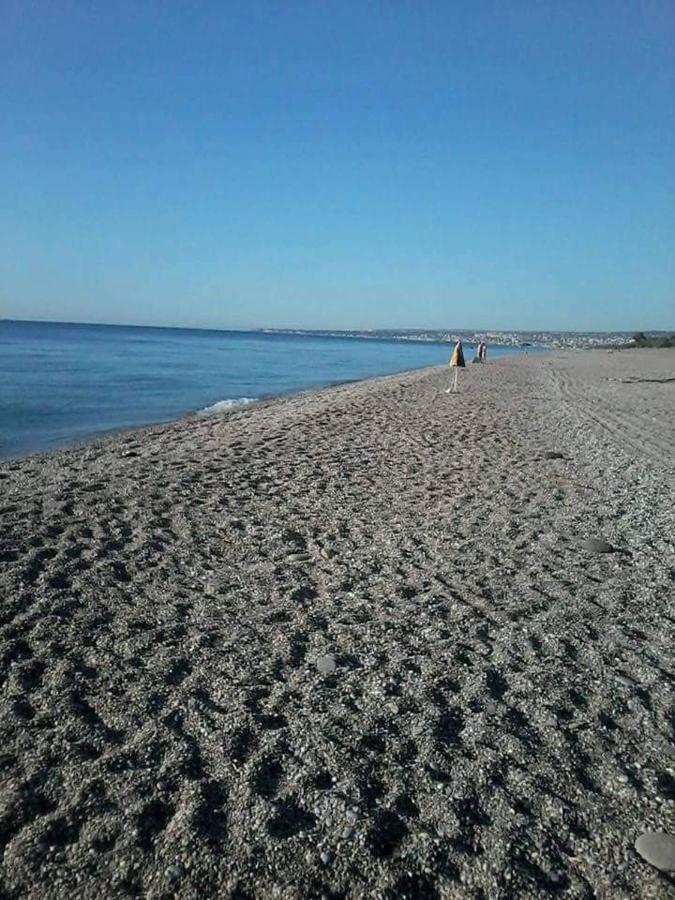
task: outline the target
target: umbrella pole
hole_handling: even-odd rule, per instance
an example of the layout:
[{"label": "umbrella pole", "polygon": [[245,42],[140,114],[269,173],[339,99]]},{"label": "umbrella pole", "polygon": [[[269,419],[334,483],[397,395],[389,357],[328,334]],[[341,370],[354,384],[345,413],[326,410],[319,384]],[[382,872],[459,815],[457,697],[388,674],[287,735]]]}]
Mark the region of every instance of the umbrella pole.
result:
[{"label": "umbrella pole", "polygon": [[453,392],[457,393],[458,377],[458,369],[459,368],[455,367],[455,375],[453,388]]}]

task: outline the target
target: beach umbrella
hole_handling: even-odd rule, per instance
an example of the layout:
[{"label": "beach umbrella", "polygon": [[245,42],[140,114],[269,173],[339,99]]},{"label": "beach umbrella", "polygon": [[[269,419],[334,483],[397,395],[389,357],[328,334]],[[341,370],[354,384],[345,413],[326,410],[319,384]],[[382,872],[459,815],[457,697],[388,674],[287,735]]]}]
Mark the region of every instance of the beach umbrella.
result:
[{"label": "beach umbrella", "polygon": [[455,376],[452,388],[448,387],[447,392],[457,392],[458,374],[458,368],[465,368],[465,363],[462,344],[461,340],[458,340],[455,345],[449,362],[449,366],[455,369]]}]

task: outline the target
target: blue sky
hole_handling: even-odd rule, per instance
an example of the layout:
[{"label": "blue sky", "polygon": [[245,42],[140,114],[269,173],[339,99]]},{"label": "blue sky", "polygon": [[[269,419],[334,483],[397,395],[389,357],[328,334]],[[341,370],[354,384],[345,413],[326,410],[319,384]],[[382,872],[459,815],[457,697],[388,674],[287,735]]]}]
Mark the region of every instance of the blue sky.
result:
[{"label": "blue sky", "polygon": [[594,329],[675,328],[675,6],[672,1],[510,2],[254,2],[39,2],[4,0],[0,40],[0,246],[0,315],[19,318],[215,327],[444,327]]}]

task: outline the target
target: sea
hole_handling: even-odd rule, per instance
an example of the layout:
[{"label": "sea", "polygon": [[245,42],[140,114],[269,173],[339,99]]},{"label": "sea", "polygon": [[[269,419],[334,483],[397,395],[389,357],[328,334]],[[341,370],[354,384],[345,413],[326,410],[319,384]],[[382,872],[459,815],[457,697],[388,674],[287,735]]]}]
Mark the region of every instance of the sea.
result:
[{"label": "sea", "polygon": [[[340,337],[320,335],[35,322],[0,320],[0,457],[15,457],[79,442],[97,435],[175,419],[190,414],[221,415],[235,406],[278,395],[447,362],[452,347],[447,343]],[[519,351],[515,348],[490,348],[490,355]],[[465,354],[471,356],[471,345],[465,345]]]}]

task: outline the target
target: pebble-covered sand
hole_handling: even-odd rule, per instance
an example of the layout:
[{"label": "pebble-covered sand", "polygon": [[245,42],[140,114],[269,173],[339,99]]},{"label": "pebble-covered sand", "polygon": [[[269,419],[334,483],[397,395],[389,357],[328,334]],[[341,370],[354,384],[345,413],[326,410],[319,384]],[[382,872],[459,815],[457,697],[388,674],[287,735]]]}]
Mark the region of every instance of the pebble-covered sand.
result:
[{"label": "pebble-covered sand", "polygon": [[660,898],[675,895],[675,879],[638,855],[634,843],[645,832],[675,833],[675,711],[673,689],[675,590],[675,352],[668,351],[593,352],[492,359],[461,372],[459,394],[447,395],[448,370],[432,369],[352,384],[241,409],[224,418],[186,420],[0,465],[0,898],[515,898],[540,897]]}]

